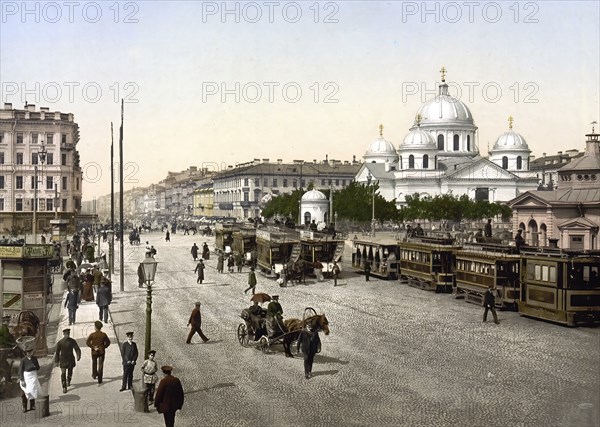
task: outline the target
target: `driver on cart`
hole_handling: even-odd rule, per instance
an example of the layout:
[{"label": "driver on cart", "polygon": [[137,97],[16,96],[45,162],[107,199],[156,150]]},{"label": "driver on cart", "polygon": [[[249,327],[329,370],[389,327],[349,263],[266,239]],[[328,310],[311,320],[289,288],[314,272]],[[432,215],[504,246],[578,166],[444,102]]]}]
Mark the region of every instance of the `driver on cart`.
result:
[{"label": "driver on cart", "polygon": [[264,309],[259,305],[258,301],[254,301],[252,306],[250,306],[248,310],[249,312],[249,319],[254,328],[255,334],[255,340],[259,340],[260,336],[264,335],[263,326],[262,324],[266,313]]},{"label": "driver on cart", "polygon": [[266,320],[268,332],[270,337],[275,337],[278,333],[284,333],[283,326],[283,318],[282,316],[283,312],[282,307],[278,300],[279,296],[273,294],[272,299],[267,308],[267,315]]}]

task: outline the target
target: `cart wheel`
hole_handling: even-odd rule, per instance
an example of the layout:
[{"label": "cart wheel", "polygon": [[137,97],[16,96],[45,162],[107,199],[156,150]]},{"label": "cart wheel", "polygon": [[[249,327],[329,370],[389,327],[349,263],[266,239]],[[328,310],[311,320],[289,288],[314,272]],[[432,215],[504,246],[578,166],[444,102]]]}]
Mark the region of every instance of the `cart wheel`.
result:
[{"label": "cart wheel", "polygon": [[267,353],[269,352],[269,341],[267,337],[263,336],[262,336],[259,341],[258,344],[259,347],[262,352],[266,354]]},{"label": "cart wheel", "polygon": [[248,333],[247,329],[245,324],[241,323],[238,327],[237,332],[238,340],[242,346],[246,346],[247,345],[249,340]]}]

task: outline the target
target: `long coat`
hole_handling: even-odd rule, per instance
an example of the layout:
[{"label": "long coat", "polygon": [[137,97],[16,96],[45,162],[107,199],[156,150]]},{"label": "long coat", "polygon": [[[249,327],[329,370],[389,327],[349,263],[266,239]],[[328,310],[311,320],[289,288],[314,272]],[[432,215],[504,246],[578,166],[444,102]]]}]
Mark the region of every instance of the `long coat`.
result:
[{"label": "long coat", "polygon": [[[131,342],[131,344],[127,341],[122,344],[122,365],[135,365],[138,357],[138,351],[136,342]],[[133,363],[127,363],[131,361]]]},{"label": "long coat", "polygon": [[194,327],[201,327],[201,315],[200,311],[198,307],[197,307],[195,308],[194,308],[191,314],[189,319],[188,324],[190,324]]},{"label": "long coat", "polygon": [[96,296],[96,302],[99,307],[102,307],[107,306],[111,303],[112,299],[112,294],[109,288],[103,284],[98,288]]},{"label": "long coat", "polygon": [[217,263],[217,271],[222,272],[223,270],[224,259],[223,255],[219,255]]},{"label": "long coat", "polygon": [[73,338],[67,337],[63,337],[56,345],[54,360],[56,364],[57,362],[61,368],[71,368],[76,366],[76,361],[73,352],[74,349],[78,360],[81,356],[81,351],[77,343]]},{"label": "long coat", "polygon": [[195,244],[194,244],[191,249],[191,253],[194,260],[196,260],[198,257],[198,251],[199,249],[197,245]]},{"label": "long coat", "polygon": [[320,338],[318,332],[314,331],[304,328],[301,332],[298,341],[298,347],[306,357],[317,353],[320,342]]},{"label": "long coat", "polygon": [[168,374],[160,382],[155,396],[154,405],[159,413],[175,412],[183,407],[184,399],[184,392],[180,381],[178,378]]},{"label": "long coat", "polygon": [[255,287],[257,284],[256,276],[254,271],[251,270],[249,273],[248,278],[248,285],[251,287]]},{"label": "long coat", "polygon": [[204,280],[204,271],[205,267],[203,263],[201,262],[199,262],[196,267],[195,269],[195,273],[196,271],[198,275],[198,279],[200,279]]}]

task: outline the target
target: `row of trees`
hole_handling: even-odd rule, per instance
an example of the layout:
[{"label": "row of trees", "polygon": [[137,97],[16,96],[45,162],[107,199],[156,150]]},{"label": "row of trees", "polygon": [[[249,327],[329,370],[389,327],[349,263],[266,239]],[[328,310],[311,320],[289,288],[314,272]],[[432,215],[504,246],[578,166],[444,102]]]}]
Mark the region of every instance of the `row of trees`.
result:
[{"label": "row of trees", "polygon": [[[450,220],[458,222],[462,220],[480,220],[501,215],[505,221],[512,215],[512,210],[507,206],[497,203],[491,203],[484,201],[473,201],[466,195],[456,196],[450,194],[422,197],[417,193],[406,197],[406,205],[397,210],[395,200],[387,201],[378,192],[378,184],[368,185],[352,182],[348,187],[334,193],[333,207],[339,219],[360,222],[369,222],[372,217],[372,204],[374,199],[375,207],[375,219],[380,222],[389,221],[398,222],[420,220],[440,221],[445,220]],[[263,207],[262,215],[268,219],[278,214],[296,221],[299,215],[300,201],[306,190],[298,189],[289,194],[285,194],[275,197]],[[329,198],[329,190],[320,190]],[[308,190],[312,189],[311,185]]]}]

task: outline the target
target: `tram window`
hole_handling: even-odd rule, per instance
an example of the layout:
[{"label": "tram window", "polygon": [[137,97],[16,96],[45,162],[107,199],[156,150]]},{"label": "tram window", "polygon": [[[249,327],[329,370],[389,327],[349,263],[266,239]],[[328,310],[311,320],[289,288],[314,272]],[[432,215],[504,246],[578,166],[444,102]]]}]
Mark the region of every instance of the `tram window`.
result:
[{"label": "tram window", "polygon": [[556,283],[556,267],[554,266],[550,266],[549,269],[549,281],[553,283]]},{"label": "tram window", "polygon": [[549,279],[549,266],[545,265],[543,265],[542,268],[542,281],[546,281],[546,283]]},{"label": "tram window", "polygon": [[541,266],[539,265],[535,265],[535,280],[541,280]]},{"label": "tram window", "polygon": [[527,264],[527,269],[526,267],[527,275],[527,279],[532,280],[535,278],[535,273],[534,269],[535,265],[531,263],[529,264]]},{"label": "tram window", "polygon": [[476,265],[474,264],[476,263],[471,262],[470,269],[473,272],[475,272]]}]

